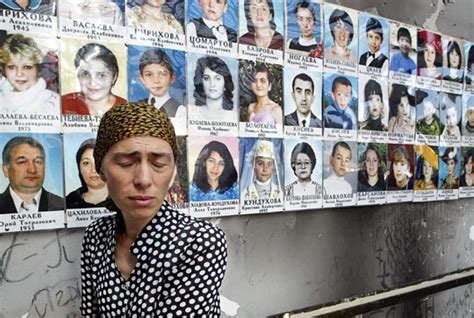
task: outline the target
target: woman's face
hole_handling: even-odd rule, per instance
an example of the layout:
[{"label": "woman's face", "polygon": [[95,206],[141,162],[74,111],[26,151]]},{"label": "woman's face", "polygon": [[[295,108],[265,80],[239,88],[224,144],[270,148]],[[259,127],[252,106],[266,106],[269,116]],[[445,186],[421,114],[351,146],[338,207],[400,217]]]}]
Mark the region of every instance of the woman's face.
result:
[{"label": "woman's face", "polygon": [[465,164],[465,172],[466,174],[470,174],[472,173],[473,161],[473,157],[469,157],[466,163]]},{"label": "woman's face", "polygon": [[336,23],[333,30],[334,38],[335,41],[338,46],[343,48],[347,47],[349,41],[350,35],[350,30],[345,24],[342,20],[338,19]]},{"label": "woman's face", "polygon": [[208,181],[210,184],[214,182],[218,182],[220,177],[222,174],[225,167],[225,162],[224,160],[218,152],[214,151],[213,150],[207,159],[206,158],[205,164]]},{"label": "woman's face", "polygon": [[222,98],[225,88],[225,81],[224,76],[221,75],[207,67],[206,67],[203,73],[203,77],[202,79],[204,91],[207,99],[216,100]]},{"label": "woman's face", "polygon": [[308,155],[304,153],[300,153],[296,156],[295,169],[295,175],[301,180],[306,180],[310,178],[311,176],[311,171],[312,163]]},{"label": "woman's face", "polygon": [[378,175],[379,160],[377,154],[374,150],[370,149],[369,149],[366,154],[365,162],[367,174],[370,177],[377,177]]},{"label": "woman's face", "polygon": [[453,159],[448,159],[447,164],[448,174],[450,175],[454,175],[455,169],[455,160]]},{"label": "woman's face", "polygon": [[393,171],[395,179],[397,183],[398,184],[402,184],[408,181],[409,168],[408,161],[404,158],[402,158],[402,159],[393,163]]},{"label": "woman's face", "polygon": [[81,60],[80,64],[77,70],[77,74],[82,92],[87,100],[100,101],[108,98],[111,93],[111,90],[116,78],[110,69],[108,69],[105,63],[98,59],[92,59],[88,61]]},{"label": "woman's face", "polygon": [[410,105],[409,104],[409,100],[407,96],[403,96],[400,100],[400,104],[398,106],[398,115],[400,118],[404,118],[408,117],[409,113],[409,109]]},{"label": "woman's face", "polygon": [[432,178],[433,172],[433,168],[431,164],[426,160],[423,160],[423,174],[426,180],[430,180]]},{"label": "woman's face", "polygon": [[425,44],[424,53],[424,59],[426,66],[426,68],[434,68],[435,66],[436,51],[433,45],[431,44]]},{"label": "woman's face", "polygon": [[448,56],[450,63],[451,68],[456,68],[456,69],[460,67],[460,57],[454,48],[449,54]]},{"label": "woman's face", "polygon": [[268,4],[267,0],[249,0],[249,14],[252,22],[255,28],[264,28],[269,27],[272,16],[270,12],[270,8]]},{"label": "woman's face", "polygon": [[383,108],[383,105],[382,100],[380,95],[370,95],[368,101],[367,100],[369,111],[370,117],[373,119],[377,119],[381,116]]},{"label": "woman's face", "polygon": [[94,189],[98,189],[104,187],[105,183],[100,177],[95,168],[95,161],[93,155],[93,149],[89,148],[84,151],[80,159],[79,166],[80,173],[88,188]]},{"label": "woman's face", "polygon": [[256,97],[263,97],[268,96],[268,95],[271,90],[271,84],[268,79],[268,76],[266,72],[257,72],[255,75],[254,80],[252,83],[252,90]]},{"label": "woman's face", "polygon": [[37,64],[23,57],[19,54],[13,54],[10,59],[5,65],[5,75],[9,82],[12,86],[15,91],[19,92],[26,91],[37,83],[39,75],[39,69]]}]

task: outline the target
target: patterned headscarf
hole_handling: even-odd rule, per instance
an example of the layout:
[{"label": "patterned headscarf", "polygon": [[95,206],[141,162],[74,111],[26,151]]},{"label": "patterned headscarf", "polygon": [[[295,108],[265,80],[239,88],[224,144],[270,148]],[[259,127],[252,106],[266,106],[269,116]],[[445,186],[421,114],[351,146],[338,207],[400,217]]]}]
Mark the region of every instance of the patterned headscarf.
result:
[{"label": "patterned headscarf", "polygon": [[96,143],[93,154],[95,159],[96,171],[100,172],[102,161],[109,149],[116,143],[126,138],[148,136],[160,138],[165,141],[171,146],[175,160],[177,153],[177,145],[174,127],[165,113],[146,103],[142,102],[136,103],[129,103],[109,109],[101,119],[97,136]]}]

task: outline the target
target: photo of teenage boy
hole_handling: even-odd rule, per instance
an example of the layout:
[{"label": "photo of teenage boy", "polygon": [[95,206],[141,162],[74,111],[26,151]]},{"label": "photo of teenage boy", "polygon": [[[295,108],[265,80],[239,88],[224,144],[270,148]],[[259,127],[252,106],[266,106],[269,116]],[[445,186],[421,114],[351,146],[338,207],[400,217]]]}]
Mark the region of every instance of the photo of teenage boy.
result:
[{"label": "photo of teenage boy", "polygon": [[[386,191],[385,172],[385,158],[382,157],[382,150],[381,148],[386,145],[368,144],[365,150],[362,155],[359,169],[358,174],[358,192]],[[384,148],[384,152],[386,152],[386,148]]]},{"label": "photo of teenage boy", "polygon": [[395,133],[408,133],[406,134],[414,133],[416,113],[415,104],[415,97],[409,93],[407,86],[399,84],[394,84],[391,86],[391,90],[389,98],[389,116],[388,131]]},{"label": "photo of teenage boy", "polygon": [[[202,16],[198,17],[192,18],[186,27],[186,33],[188,37],[200,37],[223,41],[237,42],[237,32],[232,28],[226,25],[224,18],[224,14],[229,10],[229,5],[234,5],[226,0],[194,0],[189,3],[190,9],[193,2],[199,2],[199,5]],[[232,11],[237,11],[234,7]]]},{"label": "photo of teenage boy", "polygon": [[384,29],[380,21],[376,18],[370,17],[367,21],[365,26],[366,42],[368,49],[368,51],[360,55],[359,64],[361,65],[384,69],[385,71],[388,67],[388,57],[384,54],[381,49],[384,38],[384,33],[387,33]]},{"label": "photo of teenage boy", "polygon": [[343,76],[337,76],[333,81],[331,87],[331,95],[332,101],[324,110],[323,118],[324,118],[324,128],[346,129],[350,130],[357,129],[357,118],[354,112],[351,108],[353,101],[352,84],[350,80]]},{"label": "photo of teenage boy", "polygon": [[314,58],[322,58],[323,49],[323,45],[316,40],[315,33],[316,32],[315,28],[320,26],[319,15],[320,5],[304,0],[300,0],[296,5],[293,12],[298,28],[299,36],[292,38],[288,41],[287,48],[289,51],[293,50],[301,54],[304,54]]},{"label": "photo of teenage boy", "polygon": [[8,179],[9,183],[7,188],[0,196],[0,214],[19,213],[33,213],[45,211],[64,210],[64,202],[63,198],[46,190],[43,186],[45,179],[45,170],[46,154],[43,145],[34,138],[27,136],[17,136],[10,139],[5,145],[2,152],[2,169],[4,177]]},{"label": "photo of teenage boy", "polygon": [[440,107],[441,111],[442,127],[443,125],[441,136],[454,136],[458,138],[461,138],[460,124],[461,120],[461,113],[462,103],[461,96],[453,94],[445,93],[441,93],[440,98]]},{"label": "photo of teenage boy", "polygon": [[385,113],[383,94],[381,85],[377,81],[370,79],[366,84],[364,88],[364,97],[365,103],[364,120],[360,124],[360,130],[383,131],[389,130],[383,121]]},{"label": "photo of teenage boy", "polygon": [[147,90],[150,95],[142,101],[146,102],[165,112],[170,118],[181,118],[186,117],[186,108],[169,95],[169,90],[176,78],[171,61],[167,54],[163,50],[157,49],[152,49],[144,52],[140,58],[139,63],[140,81]]},{"label": "photo of teenage boy", "polygon": [[442,79],[442,53],[441,36],[437,34],[424,30],[419,30],[417,35],[418,41],[418,46],[417,65],[418,69],[417,74],[418,76],[431,78],[438,79]]},{"label": "photo of teenage boy", "polygon": [[315,99],[314,90],[315,89],[313,80],[310,76],[304,73],[300,73],[295,76],[292,82],[292,91],[291,95],[294,101],[296,107],[295,111],[285,116],[284,121],[286,126],[313,127],[319,128],[322,127],[322,122],[312,111],[313,103]]},{"label": "photo of teenage boy", "polygon": [[[328,28],[332,37],[332,46],[325,45],[324,54],[324,58],[327,60],[336,60],[349,62],[355,65],[357,62],[357,58],[354,52],[349,47],[354,37],[354,27],[353,22],[350,16],[346,11],[339,9],[334,9],[330,15],[328,23],[329,23]],[[326,35],[329,39],[329,35],[326,31]]]},{"label": "photo of teenage boy", "polygon": [[135,28],[143,28],[159,30],[163,32],[174,33],[180,35],[184,34],[183,28],[181,24],[173,14],[174,10],[179,3],[175,2],[172,8],[170,4],[171,1],[163,0],[127,0],[127,26]]},{"label": "photo of teenage boy", "polygon": [[439,136],[440,134],[440,123],[438,113],[438,104],[437,93],[432,91],[418,89],[416,93],[417,115],[416,130],[418,134],[426,135]]},{"label": "photo of teenage boy", "polygon": [[330,170],[330,175],[323,180],[324,195],[329,195],[347,193],[352,193],[356,190],[352,186],[346,179],[347,176],[351,170],[352,160],[352,152],[351,148],[347,143],[343,141],[339,141],[333,145],[331,154],[329,158]]},{"label": "photo of teenage boy", "polygon": [[441,168],[442,174],[440,180],[440,189],[459,189],[459,171],[460,173],[459,161],[458,148],[450,147],[446,147],[443,152],[443,148],[440,149],[440,153],[443,153],[440,157],[441,161],[443,164]]},{"label": "photo of teenage boy", "polygon": [[414,168],[413,147],[406,145],[389,145],[390,173],[387,180],[387,190],[412,190],[414,185],[414,179],[413,172]]},{"label": "photo of teenage boy", "polygon": [[412,75],[416,75],[417,66],[414,60],[410,57],[410,53],[412,49],[412,37],[409,30],[404,27],[400,27],[397,32],[397,39],[399,52],[391,55],[390,62],[390,71],[398,72]]},{"label": "photo of teenage boy", "polygon": [[474,45],[471,45],[467,54],[467,60],[466,69],[465,82],[467,85],[471,85],[474,84]]},{"label": "photo of teenage boy", "polygon": [[0,9],[20,11],[32,13],[48,15],[56,15],[56,6],[57,8],[56,0],[45,1],[41,0],[0,0]]},{"label": "photo of teenage boy", "polygon": [[117,25],[121,26],[124,25],[124,14],[123,16],[124,5],[123,0],[106,0],[94,1],[86,0],[82,1],[72,0],[61,0],[58,16],[62,19],[73,19],[77,21],[81,21],[98,22],[106,24]]},{"label": "photo of teenage boy", "polygon": [[464,64],[463,57],[460,46],[455,40],[450,40],[447,45],[446,61],[447,63],[443,70],[443,80],[451,81],[453,82],[462,83],[463,81]]},{"label": "photo of teenage boy", "polygon": [[474,96],[470,95],[465,95],[464,100],[465,98],[464,111],[464,115],[462,129],[462,135],[465,136],[474,136]]}]

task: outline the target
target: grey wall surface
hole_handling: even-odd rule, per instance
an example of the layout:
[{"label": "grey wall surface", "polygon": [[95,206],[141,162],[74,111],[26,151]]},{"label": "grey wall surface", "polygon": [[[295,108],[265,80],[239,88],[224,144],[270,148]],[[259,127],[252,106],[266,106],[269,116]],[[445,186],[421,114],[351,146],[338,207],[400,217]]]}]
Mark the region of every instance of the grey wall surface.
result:
[{"label": "grey wall surface", "polygon": [[[386,205],[382,206],[338,209],[232,217],[212,220],[224,229],[227,235],[229,251],[228,269],[222,290],[224,317],[260,317],[281,312],[338,300],[342,298],[394,287],[474,265],[474,198],[448,202]],[[15,234],[0,234],[0,317],[79,317],[79,256],[83,230],[61,230]],[[395,1],[369,0],[330,1],[360,10],[369,10],[382,16],[474,41],[472,16],[474,12],[472,0],[456,0],[455,5],[446,0],[399,0]],[[420,312],[427,313],[420,317],[461,317],[470,316],[474,307],[473,286],[469,285],[438,294],[413,304],[395,306],[367,315],[377,317],[415,316]]]}]

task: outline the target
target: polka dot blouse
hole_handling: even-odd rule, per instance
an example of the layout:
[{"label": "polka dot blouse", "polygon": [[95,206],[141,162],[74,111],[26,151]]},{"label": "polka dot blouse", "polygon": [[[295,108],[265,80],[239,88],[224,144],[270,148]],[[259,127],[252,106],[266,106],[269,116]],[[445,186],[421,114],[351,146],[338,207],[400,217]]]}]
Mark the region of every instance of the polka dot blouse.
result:
[{"label": "polka dot blouse", "polygon": [[223,279],[226,267],[227,250],[224,232],[206,221],[197,219],[174,210],[165,202],[157,214],[144,229],[131,247],[131,253],[137,258],[137,262],[128,280],[123,277],[117,267],[114,256],[116,219],[115,215],[102,218],[96,221],[87,228],[84,238],[81,255],[81,269],[82,291],[81,311],[83,316],[158,317],[220,317],[219,288]]}]

